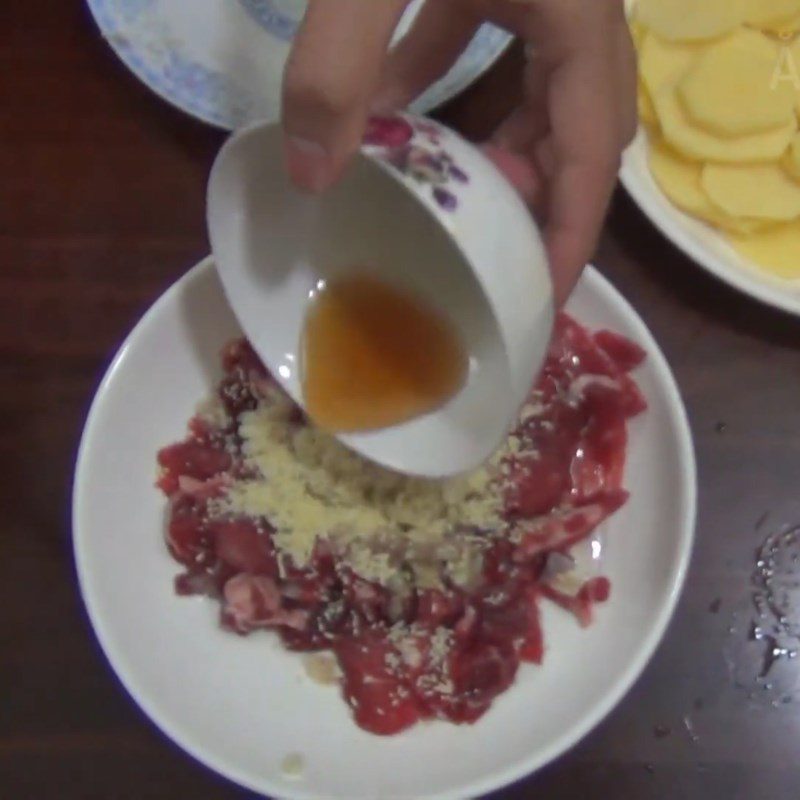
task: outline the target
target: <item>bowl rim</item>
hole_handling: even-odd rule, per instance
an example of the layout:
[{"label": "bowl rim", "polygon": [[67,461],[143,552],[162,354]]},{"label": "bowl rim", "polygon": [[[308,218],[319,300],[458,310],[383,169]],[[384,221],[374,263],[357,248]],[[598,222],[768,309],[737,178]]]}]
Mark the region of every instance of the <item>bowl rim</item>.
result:
[{"label": "bowl rim", "polygon": [[[424,796],[424,800],[462,800],[466,795],[479,796],[511,784],[533,773],[577,744],[609,714],[641,675],[665,634],[684,586],[693,548],[697,508],[697,477],[695,453],[688,418],[676,383],[665,357],[644,322],[624,297],[593,267],[587,266],[583,278],[593,289],[612,301],[627,318],[657,371],[668,401],[668,407],[677,435],[677,445],[682,464],[681,481],[684,510],[677,529],[676,553],[667,594],[661,599],[657,612],[633,657],[606,693],[581,720],[533,755],[492,773],[468,785]],[[190,269],[157,298],[132,329],[118,350],[97,388],[87,415],[78,450],[72,487],[72,534],[73,554],[81,596],[96,639],[109,665],[129,696],[149,718],[158,730],[200,764],[240,786],[260,794],[268,793],[276,800],[331,800],[325,796],[306,790],[300,785],[290,794],[253,779],[243,770],[229,764],[195,742],[187,741],[177,725],[163,716],[158,703],[137,688],[137,681],[115,649],[109,623],[102,613],[88,576],[84,552],[83,508],[91,501],[84,475],[86,461],[106,393],[139,331],[161,312],[184,287],[215,266],[210,255]]]}]

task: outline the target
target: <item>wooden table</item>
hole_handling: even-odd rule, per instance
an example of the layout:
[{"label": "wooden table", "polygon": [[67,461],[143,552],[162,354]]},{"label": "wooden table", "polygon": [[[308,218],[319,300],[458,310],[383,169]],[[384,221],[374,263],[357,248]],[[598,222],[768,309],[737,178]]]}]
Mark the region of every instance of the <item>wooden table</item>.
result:
[{"label": "wooden table", "polygon": [[[97,35],[80,2],[5,0],[0,9],[0,436],[2,532],[0,539],[0,796],[11,800],[184,798],[203,800],[244,797],[244,793],[196,764],[160,735],[125,694],[98,649],[81,606],[73,567],[68,516],[71,474],[80,431],[93,390],[123,335],[164,288],[208,251],[203,219],[204,188],[209,164],[224,137],[163,105],[124,71]],[[610,717],[570,753],[523,784],[497,795],[494,800],[535,797],[795,800],[800,794],[800,717],[794,691],[800,659],[779,664],[769,690],[752,680],[763,647],[748,640],[750,580],[756,547],[766,534],[800,519],[800,322],[760,306],[704,275],[657,234],[623,193],[618,193],[597,257],[599,267],[638,308],[668,356],[688,407],[699,457],[700,507],[697,543],[688,584],[669,632],[642,678]],[[514,98],[519,57],[513,54],[477,87],[446,110],[445,117],[475,138],[486,133]]]}]

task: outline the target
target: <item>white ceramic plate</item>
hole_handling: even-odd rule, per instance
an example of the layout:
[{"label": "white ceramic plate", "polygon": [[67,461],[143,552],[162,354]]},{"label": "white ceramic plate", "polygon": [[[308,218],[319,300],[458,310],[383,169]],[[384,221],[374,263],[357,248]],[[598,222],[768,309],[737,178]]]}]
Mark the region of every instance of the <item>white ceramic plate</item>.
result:
[{"label": "white ceramic plate", "polygon": [[731,286],[765,303],[796,315],[800,315],[800,281],[790,281],[772,277],[735,251],[724,236],[712,227],[680,211],[662,192],[651,175],[647,161],[647,133],[641,130],[625,154],[620,178],[628,193],[656,227],[679,248],[702,267]]},{"label": "white ceramic plate", "polygon": [[[274,121],[279,117],[281,77],[292,39],[303,13],[305,0],[86,0],[103,35],[120,58],[138,78],[164,99],[189,114],[216,126],[233,129],[256,120]],[[494,63],[512,40],[509,34],[493,26],[485,25],[450,72],[426,92],[412,107],[415,112],[424,113],[445,102],[464,89]],[[398,34],[407,29],[423,0],[414,0],[398,28]]]},{"label": "white ceramic plate", "polygon": [[[162,543],[166,501],[153,487],[156,449],[183,436],[187,419],[215,381],[219,347],[238,332],[211,261],[205,261],[179,281],[155,303],[122,346],[98,391],[83,434],[74,484],[74,548],[84,600],[103,650],[131,695],[164,732],[204,764],[242,785],[276,798],[342,800],[473,798],[528,774],[572,746],[609,712],[641,672],[663,634],[679,594],[690,555],[695,515],[695,466],[690,434],[681,400],[664,357],[637,314],[597,272],[589,268],[570,302],[569,310],[589,327],[609,327],[636,340],[648,351],[648,360],[635,375],[650,404],[648,413],[632,422],[627,481],[633,496],[627,506],[603,526],[602,570],[613,580],[612,600],[598,608],[596,624],[584,631],[564,611],[545,604],[543,618],[547,650],[543,667],[522,666],[515,684],[475,726],[458,727],[444,722],[426,723],[393,738],[377,738],[357,728],[336,688],[318,686],[305,677],[300,656],[283,651],[275,635],[263,632],[242,639],[217,628],[218,604],[203,599],[175,597],[171,582],[178,569]],[[306,764],[302,779],[291,781],[281,774],[281,762],[290,753],[302,753]]]}]

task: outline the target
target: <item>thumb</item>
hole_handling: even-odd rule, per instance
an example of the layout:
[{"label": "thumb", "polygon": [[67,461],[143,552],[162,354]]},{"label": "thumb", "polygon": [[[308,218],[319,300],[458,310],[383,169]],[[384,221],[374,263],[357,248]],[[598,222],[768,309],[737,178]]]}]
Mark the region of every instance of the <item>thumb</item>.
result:
[{"label": "thumb", "polygon": [[383,0],[365,3],[361,0],[311,0],[288,61],[284,77],[282,113],[287,166],[292,179],[299,188],[314,192],[322,191],[336,181],[349,159],[358,148],[366,122],[369,105],[377,88],[391,38],[408,0]]}]

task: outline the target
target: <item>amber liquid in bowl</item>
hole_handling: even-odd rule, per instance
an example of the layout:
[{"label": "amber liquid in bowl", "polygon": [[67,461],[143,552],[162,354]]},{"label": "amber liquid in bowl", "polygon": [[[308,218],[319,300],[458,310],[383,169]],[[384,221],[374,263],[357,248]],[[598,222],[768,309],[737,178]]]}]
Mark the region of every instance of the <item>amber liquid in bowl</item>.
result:
[{"label": "amber liquid in bowl", "polygon": [[375,430],[402,423],[435,410],[447,402],[463,387],[468,373],[469,357],[459,333],[443,314],[421,298],[364,274],[355,274],[329,281],[315,297],[306,315],[302,346],[302,381],[306,410],[317,425],[333,432],[355,432]]}]

